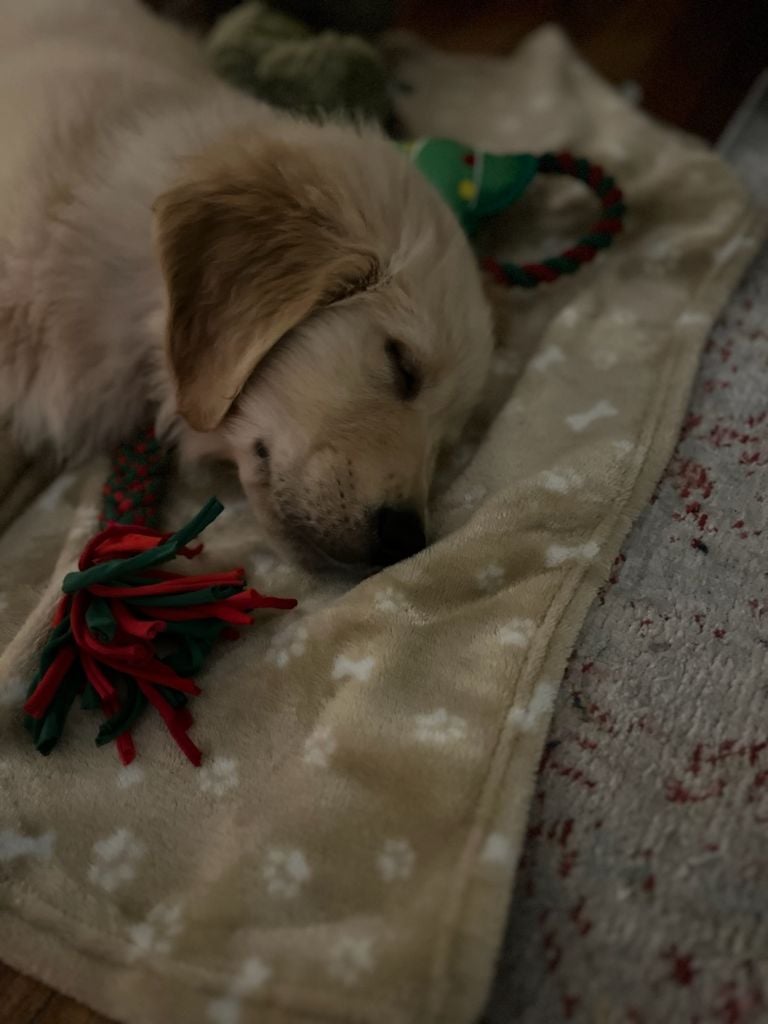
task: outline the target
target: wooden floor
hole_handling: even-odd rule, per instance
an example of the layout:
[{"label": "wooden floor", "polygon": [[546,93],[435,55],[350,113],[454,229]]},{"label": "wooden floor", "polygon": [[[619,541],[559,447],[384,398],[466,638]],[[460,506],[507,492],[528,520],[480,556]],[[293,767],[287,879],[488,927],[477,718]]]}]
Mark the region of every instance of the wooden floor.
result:
[{"label": "wooden floor", "polygon": [[[610,82],[635,81],[642,90],[644,106],[656,115],[714,141],[753,81],[768,61],[768,0],[732,0],[727,4],[696,0],[513,0],[404,0],[398,6],[397,25],[420,32],[436,45],[449,50],[501,54],[510,52],[529,31],[548,20],[562,24],[585,56]],[[102,1024],[103,1018],[68,999],[0,964],[0,1024]],[[204,0],[189,0],[197,9]]]},{"label": "wooden floor", "polygon": [[17,973],[0,963],[0,1024],[102,1024],[104,1019],[81,1005],[53,991],[40,983]]}]

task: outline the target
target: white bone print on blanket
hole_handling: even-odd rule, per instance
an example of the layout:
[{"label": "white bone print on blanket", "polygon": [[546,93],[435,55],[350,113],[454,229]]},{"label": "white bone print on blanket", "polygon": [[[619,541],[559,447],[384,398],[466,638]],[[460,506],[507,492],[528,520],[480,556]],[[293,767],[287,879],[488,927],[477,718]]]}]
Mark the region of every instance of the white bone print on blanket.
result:
[{"label": "white bone print on blanket", "polygon": [[579,545],[567,546],[553,544],[548,547],[545,556],[545,563],[547,567],[551,568],[571,560],[590,560],[596,557],[599,552],[599,547],[596,542],[590,541]]},{"label": "white bone print on blanket", "polygon": [[566,422],[570,429],[575,432],[581,432],[594,422],[604,418],[611,417],[617,415],[618,411],[613,404],[606,400],[601,400],[584,412],[570,415],[566,417]]},{"label": "white bone print on blanket", "polygon": [[334,662],[332,678],[337,681],[351,679],[360,682],[368,682],[376,664],[376,659],[372,656],[367,656],[356,660],[344,655],[338,655]]},{"label": "white bone print on blanket", "polygon": [[511,646],[521,648],[527,647],[535,631],[536,623],[531,618],[513,618],[505,625],[500,628],[498,635],[500,643],[504,646]]},{"label": "white bone print on blanket", "polygon": [[574,470],[568,468],[557,471],[551,470],[546,470],[542,471],[539,477],[541,484],[544,489],[553,493],[558,493],[565,494],[581,486],[584,482],[582,477]]},{"label": "white bone print on blanket", "polygon": [[0,831],[0,862],[7,862],[24,857],[32,857],[46,860],[51,858],[55,842],[55,832],[47,832],[37,836],[32,836],[6,829]]}]

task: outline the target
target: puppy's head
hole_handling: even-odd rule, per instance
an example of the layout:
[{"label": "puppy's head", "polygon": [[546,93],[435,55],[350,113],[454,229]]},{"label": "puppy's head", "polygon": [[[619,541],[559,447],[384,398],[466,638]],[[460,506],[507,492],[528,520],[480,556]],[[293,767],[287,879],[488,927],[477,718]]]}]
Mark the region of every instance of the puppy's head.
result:
[{"label": "puppy's head", "polygon": [[441,446],[457,434],[481,391],[492,348],[491,320],[472,253],[449,209],[392,143],[375,134],[329,125],[318,127],[298,123],[278,141],[234,142],[208,155],[156,204],[158,248],[168,291],[167,351],[179,412],[195,436],[205,434],[234,458],[251,503],[273,532],[308,561],[379,567],[414,553],[425,545],[427,501],[435,462]]}]

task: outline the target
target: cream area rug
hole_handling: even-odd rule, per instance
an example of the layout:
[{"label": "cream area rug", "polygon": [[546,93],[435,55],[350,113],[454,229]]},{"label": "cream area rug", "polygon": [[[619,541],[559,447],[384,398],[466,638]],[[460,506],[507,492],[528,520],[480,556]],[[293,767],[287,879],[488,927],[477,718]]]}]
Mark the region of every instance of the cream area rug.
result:
[{"label": "cream area rug", "polygon": [[[206,754],[199,771],[185,763],[158,722],[148,718],[135,733],[140,757],[129,769],[92,742],[95,727],[84,712],[72,717],[65,742],[46,760],[33,751],[21,726],[21,700],[30,669],[29,652],[48,616],[55,586],[94,526],[103,465],[60,477],[4,531],[0,544],[3,655],[0,673],[0,957],[126,1024],[357,1022],[364,1024],[470,1024],[486,998],[526,826],[532,786],[558,684],[577,632],[633,518],[648,499],[673,447],[705,334],[757,246],[761,232],[741,186],[715,153],[633,110],[582,63],[558,31],[544,28],[508,60],[460,59],[396,42],[401,117],[412,134],[445,134],[496,151],[570,147],[616,172],[630,203],[628,230],[615,249],[573,279],[540,293],[508,295],[502,305],[503,337],[481,414],[444,468],[434,501],[440,540],[423,554],[348,590],[279,561],[256,533],[244,503],[226,478],[176,484],[168,523],[183,522],[214,486],[230,508],[211,533],[205,557],[209,566],[243,564],[261,589],[300,597],[299,611],[260,623],[207,667],[193,735]],[[509,256],[549,254],[593,215],[578,187],[553,186],[535,190],[484,242]]]}]

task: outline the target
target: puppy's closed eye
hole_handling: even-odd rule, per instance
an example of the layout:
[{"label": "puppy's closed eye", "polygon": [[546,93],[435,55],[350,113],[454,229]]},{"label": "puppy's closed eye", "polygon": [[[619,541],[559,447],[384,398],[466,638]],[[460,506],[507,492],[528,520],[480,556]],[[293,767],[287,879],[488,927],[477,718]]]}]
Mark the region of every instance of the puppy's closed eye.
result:
[{"label": "puppy's closed eye", "polygon": [[391,338],[386,341],[385,349],[387,356],[393,370],[395,387],[399,396],[405,401],[409,401],[418,396],[422,386],[422,377],[405,345],[401,342]]}]

